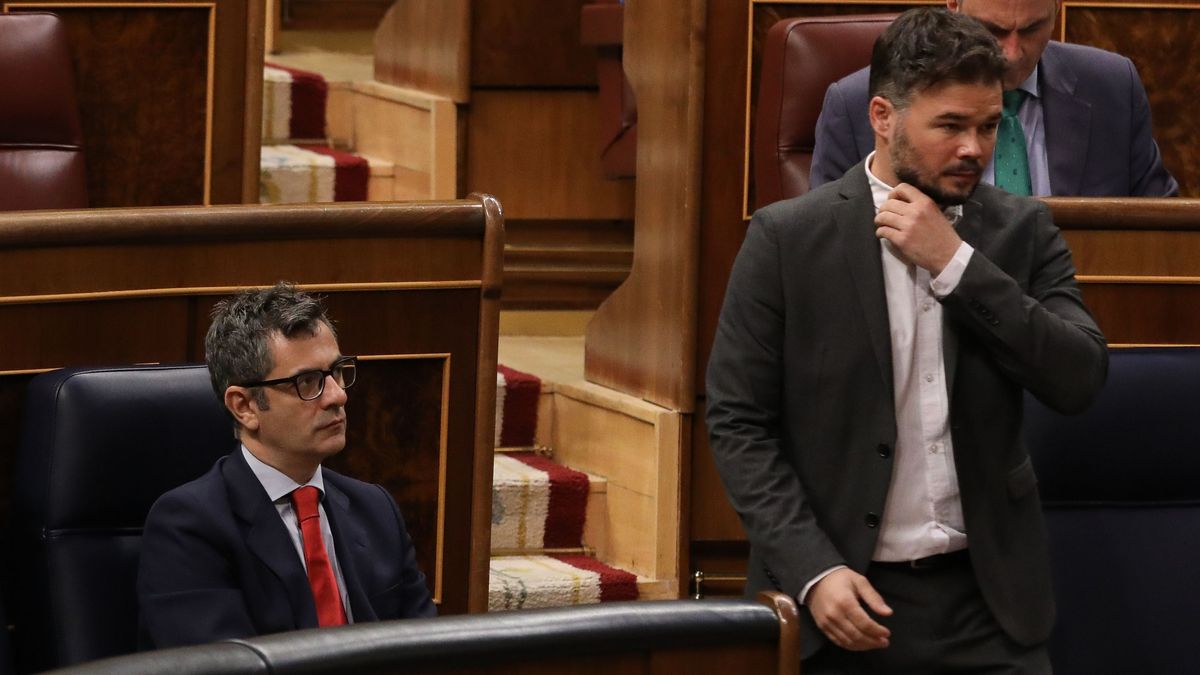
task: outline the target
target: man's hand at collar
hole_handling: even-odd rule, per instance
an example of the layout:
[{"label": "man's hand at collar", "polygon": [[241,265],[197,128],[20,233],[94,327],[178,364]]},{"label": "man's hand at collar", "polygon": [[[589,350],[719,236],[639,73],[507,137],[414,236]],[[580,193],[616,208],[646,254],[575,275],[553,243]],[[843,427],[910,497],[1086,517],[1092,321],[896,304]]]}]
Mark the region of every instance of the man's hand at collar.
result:
[{"label": "man's hand at collar", "polygon": [[943,213],[940,206],[917,188],[904,182],[893,189],[875,217],[876,235],[889,241],[910,262],[929,271],[932,277],[937,277],[954,256],[962,241]]}]

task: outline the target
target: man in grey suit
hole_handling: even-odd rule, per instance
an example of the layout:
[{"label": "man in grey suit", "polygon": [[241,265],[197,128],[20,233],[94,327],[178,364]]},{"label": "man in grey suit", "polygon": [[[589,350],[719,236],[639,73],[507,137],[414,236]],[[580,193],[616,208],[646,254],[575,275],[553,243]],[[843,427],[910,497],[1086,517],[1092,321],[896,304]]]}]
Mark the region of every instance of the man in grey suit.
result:
[{"label": "man in grey suit", "polygon": [[[1030,194],[1064,196],[1176,196],[1179,186],[1164,166],[1152,134],[1150,110],[1146,94],[1133,62],[1123,56],[1091,47],[1050,41],[1059,0],[947,0],[947,7],[979,19],[999,41],[1009,65],[1004,82],[1005,91],[1022,93],[1016,114],[1024,134],[1030,174]],[[829,86],[817,125],[810,179],[813,188],[836,179],[874,148],[874,137],[867,115],[869,70],[860,70]],[[993,162],[986,166],[982,182],[995,185]]]},{"label": "man in grey suit", "polygon": [[841,179],[795,199],[774,204],[756,212],[732,271],[707,371],[707,420],[717,468],[751,542],[747,592],[780,589],[803,603],[805,673],[1049,673],[1045,646],[1054,618],[1046,535],[1032,466],[1020,438],[1024,390],[1063,413],[1084,410],[1102,385],[1107,371],[1107,347],[1076,286],[1070,253],[1044,204],[978,183],[1000,119],[1003,58],[989,32],[967,16],[925,7],[904,13],[881,37],[873,51],[870,111],[876,150]]}]

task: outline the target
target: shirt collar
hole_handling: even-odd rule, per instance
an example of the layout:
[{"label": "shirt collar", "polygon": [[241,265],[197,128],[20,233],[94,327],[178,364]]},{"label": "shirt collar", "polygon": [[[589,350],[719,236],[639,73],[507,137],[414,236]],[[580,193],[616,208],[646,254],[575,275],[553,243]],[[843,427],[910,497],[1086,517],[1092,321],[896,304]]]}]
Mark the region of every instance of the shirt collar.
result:
[{"label": "shirt collar", "polygon": [[1036,64],[1031,74],[1016,88],[1025,92],[1034,98],[1040,98],[1040,91],[1038,81],[1038,75],[1041,64]]},{"label": "shirt collar", "polygon": [[319,465],[312,477],[307,483],[301,484],[297,483],[290,477],[260,460],[243,444],[241,450],[244,458],[272,502],[276,502],[286,498],[295,490],[306,485],[317,487],[323,497],[324,492],[323,485],[322,469]]},{"label": "shirt collar", "polygon": [[[864,167],[870,187],[876,213],[886,201],[893,187],[886,184],[871,171],[871,165],[876,152],[872,151],[864,161]],[[962,214],[962,205],[955,205],[943,207],[943,213],[952,224],[957,222]]]}]

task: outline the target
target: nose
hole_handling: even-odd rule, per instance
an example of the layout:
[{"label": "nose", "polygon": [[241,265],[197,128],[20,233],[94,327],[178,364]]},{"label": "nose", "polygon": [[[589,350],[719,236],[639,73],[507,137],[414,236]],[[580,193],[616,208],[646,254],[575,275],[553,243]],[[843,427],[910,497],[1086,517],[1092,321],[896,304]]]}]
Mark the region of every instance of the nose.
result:
[{"label": "nose", "polygon": [[997,35],[996,38],[1006,61],[1010,65],[1015,63],[1019,60],[1020,52],[1018,36],[1016,31],[1011,31],[1002,35]]},{"label": "nose", "polygon": [[324,390],[321,397],[322,403],[326,406],[341,406],[345,404],[348,398],[346,390],[340,386],[335,378],[331,375],[326,375]]},{"label": "nose", "polygon": [[983,152],[982,148],[983,143],[978,132],[973,129],[964,134],[963,138],[958,150],[958,159],[969,158],[979,158]]}]

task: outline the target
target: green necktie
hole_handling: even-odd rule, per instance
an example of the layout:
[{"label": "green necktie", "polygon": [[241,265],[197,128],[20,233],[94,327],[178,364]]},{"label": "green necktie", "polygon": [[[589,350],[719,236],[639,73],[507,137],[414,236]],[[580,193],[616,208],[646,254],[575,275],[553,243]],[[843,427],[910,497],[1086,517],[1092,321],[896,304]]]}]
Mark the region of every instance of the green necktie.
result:
[{"label": "green necktie", "polygon": [[1017,112],[1027,93],[1021,90],[1003,91],[1003,109],[994,152],[994,168],[995,186],[1014,194],[1027,196],[1031,195],[1031,182],[1026,147],[1026,140]]}]

